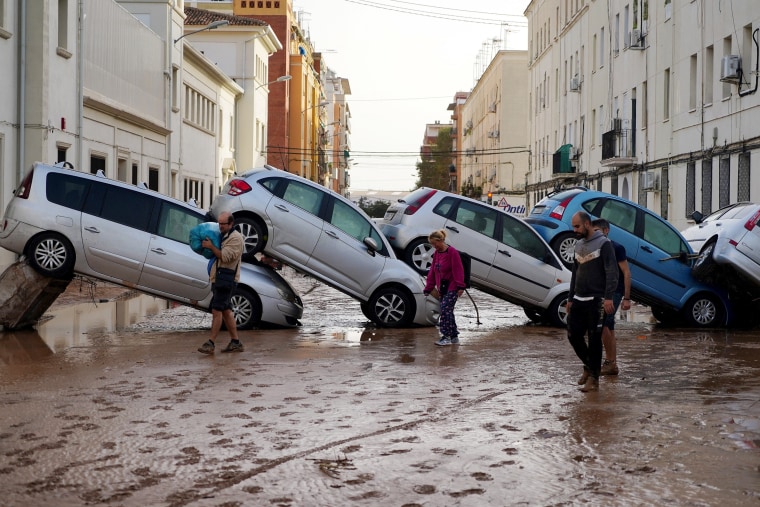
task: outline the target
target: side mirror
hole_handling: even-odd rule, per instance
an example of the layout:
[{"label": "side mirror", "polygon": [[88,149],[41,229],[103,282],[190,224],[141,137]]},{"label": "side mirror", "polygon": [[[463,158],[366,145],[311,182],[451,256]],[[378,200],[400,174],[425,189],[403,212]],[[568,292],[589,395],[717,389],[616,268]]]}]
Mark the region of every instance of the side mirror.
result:
[{"label": "side mirror", "polygon": [[697,211],[695,211],[690,215],[693,220],[694,220],[696,224],[699,224],[703,222],[704,216],[701,212]]},{"label": "side mirror", "polygon": [[374,257],[375,253],[379,248],[377,243],[373,238],[369,237],[365,237],[363,241],[363,242],[368,249],[368,252]]}]

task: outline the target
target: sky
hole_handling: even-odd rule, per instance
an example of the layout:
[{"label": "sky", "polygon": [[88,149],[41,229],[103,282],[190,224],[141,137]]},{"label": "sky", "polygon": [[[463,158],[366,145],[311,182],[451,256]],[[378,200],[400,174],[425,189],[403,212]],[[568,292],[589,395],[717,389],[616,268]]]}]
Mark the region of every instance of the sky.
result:
[{"label": "sky", "polygon": [[324,63],[342,78],[348,79],[352,93],[347,98],[351,116],[351,154],[350,185],[354,190],[412,190],[417,178],[416,168],[426,124],[438,122],[450,124],[452,112],[446,109],[458,91],[471,91],[479,75],[485,70],[493,54],[500,49],[527,49],[527,20],[522,15],[530,0],[418,0],[414,1],[386,0],[294,0],[294,8],[317,53],[322,51]]}]

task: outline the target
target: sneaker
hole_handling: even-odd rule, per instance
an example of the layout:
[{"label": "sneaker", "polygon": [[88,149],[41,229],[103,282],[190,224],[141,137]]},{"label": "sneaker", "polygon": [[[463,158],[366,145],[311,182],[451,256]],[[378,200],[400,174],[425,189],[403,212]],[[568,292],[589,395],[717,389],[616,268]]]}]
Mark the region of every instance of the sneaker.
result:
[{"label": "sneaker", "polygon": [[450,340],[451,344],[454,345],[458,345],[460,342],[458,338],[459,337],[451,337]]},{"label": "sneaker", "polygon": [[577,384],[580,385],[584,385],[589,377],[590,373],[585,367],[582,376],[578,379]]},{"label": "sneaker", "polygon": [[585,383],[580,389],[583,392],[587,392],[598,391],[599,388],[598,379],[592,376],[589,376]]},{"label": "sneaker", "polygon": [[228,344],[226,348],[221,351],[224,352],[243,352],[244,348],[242,343],[239,341],[235,341],[233,340]]},{"label": "sneaker", "polygon": [[604,360],[602,367],[601,366],[600,375],[610,375],[610,376],[619,374],[619,369],[615,361]]},{"label": "sneaker", "polygon": [[435,342],[435,345],[440,346],[447,346],[452,345],[452,339],[448,337],[444,336],[439,339],[439,340]]},{"label": "sneaker", "polygon": [[213,354],[215,349],[215,347],[214,343],[209,340],[209,341],[205,342],[201,347],[197,349],[200,352],[206,354]]}]

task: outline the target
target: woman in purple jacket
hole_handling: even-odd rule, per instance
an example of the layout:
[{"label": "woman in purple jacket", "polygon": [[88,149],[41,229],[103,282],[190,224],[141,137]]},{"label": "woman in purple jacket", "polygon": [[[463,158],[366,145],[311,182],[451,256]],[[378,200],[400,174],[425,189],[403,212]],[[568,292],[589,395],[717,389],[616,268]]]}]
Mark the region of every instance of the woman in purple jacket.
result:
[{"label": "woman in purple jacket", "polygon": [[435,249],[424,292],[426,295],[432,293],[435,297],[437,291],[440,302],[440,311],[439,326],[442,337],[434,343],[439,346],[446,346],[459,343],[457,327],[454,314],[454,307],[459,296],[461,296],[466,286],[464,279],[464,269],[460,255],[456,249],[445,242],[446,233],[443,229],[431,232],[427,240]]}]

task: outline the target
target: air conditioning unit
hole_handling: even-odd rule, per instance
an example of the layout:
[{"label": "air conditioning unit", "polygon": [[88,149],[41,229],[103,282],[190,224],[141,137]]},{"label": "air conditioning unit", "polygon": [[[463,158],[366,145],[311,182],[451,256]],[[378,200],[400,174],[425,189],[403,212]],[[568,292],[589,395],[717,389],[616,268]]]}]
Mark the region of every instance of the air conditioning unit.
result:
[{"label": "air conditioning unit", "polygon": [[580,90],[580,82],[578,77],[577,76],[570,79],[569,88],[570,92],[579,92]]},{"label": "air conditioning unit", "polygon": [[652,171],[648,171],[640,174],[641,182],[641,189],[647,191],[660,191],[660,186],[659,175]]},{"label": "air conditioning unit", "polygon": [[741,58],[737,55],[725,55],[721,61],[721,74],[720,81],[739,83],[739,75],[741,67]]},{"label": "air conditioning unit", "polygon": [[640,29],[633,29],[629,34],[629,38],[630,42],[629,47],[631,49],[644,49],[644,42],[642,38],[642,34]]},{"label": "air conditioning unit", "polygon": [[611,130],[618,132],[622,131],[623,127],[623,122],[621,118],[613,118],[612,121]]}]

